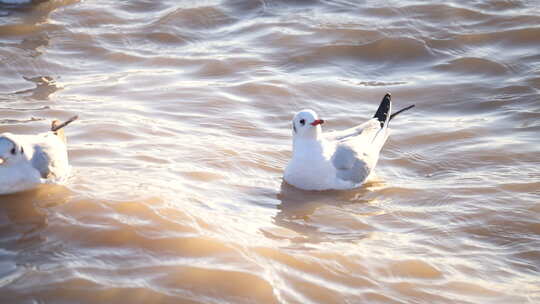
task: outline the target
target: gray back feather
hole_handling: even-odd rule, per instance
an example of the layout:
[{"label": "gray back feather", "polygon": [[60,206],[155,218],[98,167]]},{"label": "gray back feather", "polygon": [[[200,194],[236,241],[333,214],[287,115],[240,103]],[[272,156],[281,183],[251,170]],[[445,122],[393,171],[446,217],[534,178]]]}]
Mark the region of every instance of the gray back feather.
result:
[{"label": "gray back feather", "polygon": [[364,181],[368,176],[370,171],[368,165],[364,159],[363,153],[358,151],[351,146],[352,142],[346,142],[338,144],[336,151],[332,159],[333,164],[336,169],[337,177],[343,180],[350,181],[354,183],[360,183]]},{"label": "gray back feather", "polygon": [[369,175],[373,166],[373,153],[379,153],[380,147],[375,148],[373,144],[377,145],[374,141],[381,136],[386,136],[381,128],[379,123],[375,118],[363,124],[360,132],[354,135],[348,136],[342,139],[338,139],[336,145],[336,150],[332,158],[332,163],[336,169],[338,178],[355,183],[361,183],[365,181]]},{"label": "gray back feather", "polygon": [[47,153],[45,153],[41,147],[36,145],[34,148],[35,150],[32,159],[31,158],[32,166],[37,170],[38,170],[42,178],[47,178],[51,173],[50,164],[51,166],[51,160]]}]

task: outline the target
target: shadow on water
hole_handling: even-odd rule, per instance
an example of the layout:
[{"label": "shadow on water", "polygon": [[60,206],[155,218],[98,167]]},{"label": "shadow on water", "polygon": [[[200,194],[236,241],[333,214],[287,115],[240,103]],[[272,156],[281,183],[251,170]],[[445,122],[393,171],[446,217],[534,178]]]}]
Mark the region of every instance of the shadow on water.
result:
[{"label": "shadow on water", "polygon": [[[9,4],[4,3],[0,0],[0,38],[0,46],[6,48],[14,47],[21,50],[17,55],[23,55],[29,57],[39,57],[42,53],[41,48],[49,46],[50,39],[46,29],[50,27],[46,21],[49,15],[56,6],[51,4],[47,5],[37,5],[47,1],[34,1],[29,3]],[[12,56],[3,59],[9,62]]]},{"label": "shadow on water", "polygon": [[[370,203],[377,199],[373,196],[373,192],[370,188],[381,183],[379,182],[371,182],[357,189],[342,191],[335,190],[325,191],[307,191],[296,188],[284,182],[281,185],[281,189],[277,197],[280,202],[278,206],[278,212],[274,218],[274,223],[279,226],[288,230],[292,240],[299,242],[323,242],[331,239],[335,239],[336,235],[332,233],[321,233],[321,230],[326,231],[332,230],[332,225],[326,222],[330,217],[326,218],[325,213],[331,210],[339,210],[339,212],[348,212],[344,209],[363,209],[370,208]],[[269,235],[269,237],[279,238],[279,236],[275,236]]]},{"label": "shadow on water", "polygon": [[[45,232],[48,226],[48,217],[49,213],[47,209],[67,202],[68,196],[67,188],[56,185],[43,185],[36,189],[20,193],[8,195],[0,195],[0,288],[7,286],[21,277],[36,265],[43,262],[42,255],[35,253],[45,249],[41,249],[47,241],[47,237]],[[0,302],[4,301],[1,295],[0,297]]]},{"label": "shadow on water", "polygon": [[21,193],[0,196],[0,247],[9,250],[16,250],[24,248],[28,244],[44,239],[39,233],[46,228],[48,224],[47,209],[67,202],[68,198],[68,189],[59,185],[42,185],[39,188]]},{"label": "shadow on water", "polygon": [[35,84],[37,86],[34,88],[16,92],[13,94],[20,95],[29,95],[29,98],[40,100],[44,100],[48,99],[50,95],[61,89],[61,87],[57,86],[55,81],[52,77],[48,76],[41,76],[37,77],[29,78],[24,76],[24,79]]},{"label": "shadow on water", "polygon": [[[56,1],[43,0],[13,1],[5,1],[0,0],[0,17],[5,18],[4,20],[0,19],[0,33],[4,34],[4,30],[8,29],[16,18],[30,18],[33,24],[36,24],[46,18],[52,9],[48,9],[49,7],[53,8],[57,7]],[[46,9],[42,9],[44,5]],[[3,27],[4,24],[8,26]]]},{"label": "shadow on water", "polygon": [[38,4],[39,3],[49,1],[47,0],[37,0],[31,1],[33,0],[8,1],[4,0],[0,0],[0,9],[4,11],[5,10],[1,16],[4,16],[12,12],[24,12],[29,10],[32,9],[32,5]]},{"label": "shadow on water", "polygon": [[24,274],[26,268],[19,258],[28,248],[40,244],[46,239],[39,233],[46,228],[48,223],[46,213],[37,206],[40,191],[38,189],[22,193],[0,196],[0,287],[8,285]]}]

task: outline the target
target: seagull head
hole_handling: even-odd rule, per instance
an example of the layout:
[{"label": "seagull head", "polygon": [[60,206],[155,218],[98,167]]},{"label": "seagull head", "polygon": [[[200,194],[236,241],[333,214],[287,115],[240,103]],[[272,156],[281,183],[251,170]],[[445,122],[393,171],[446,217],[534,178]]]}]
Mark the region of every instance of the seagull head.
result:
[{"label": "seagull head", "polygon": [[302,110],[295,115],[292,122],[293,134],[294,138],[314,139],[318,138],[322,131],[321,125],[324,123],[324,120],[320,119],[316,113],[312,110]]},{"label": "seagull head", "polygon": [[16,142],[10,134],[0,134],[0,166],[9,166],[15,164],[21,160],[25,159],[25,152],[23,147]]}]

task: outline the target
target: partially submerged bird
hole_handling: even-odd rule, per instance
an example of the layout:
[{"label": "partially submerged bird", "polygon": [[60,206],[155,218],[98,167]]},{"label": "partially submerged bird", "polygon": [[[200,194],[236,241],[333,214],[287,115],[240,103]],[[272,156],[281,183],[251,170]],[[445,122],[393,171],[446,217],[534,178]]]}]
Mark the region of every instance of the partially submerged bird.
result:
[{"label": "partially submerged bird", "polygon": [[284,173],[284,181],[300,189],[309,190],[351,189],[361,185],[365,182],[373,170],[378,160],[380,152],[389,135],[388,127],[390,120],[400,113],[414,107],[414,105],[404,108],[391,115],[391,96],[388,92],[383,98],[373,118],[358,126],[342,131],[336,131],[323,134],[321,126],[324,122],[313,110],[302,110],[295,115],[292,122],[293,134],[293,154]]},{"label": "partially submerged bird", "polygon": [[79,117],[75,116],[65,122],[61,123],[57,120],[52,121],[51,130],[47,132],[35,135],[16,135],[9,133],[0,134],[0,194],[9,194],[29,190],[42,183],[59,182],[63,181],[67,176],[69,172],[69,168],[66,140],[63,128]]}]

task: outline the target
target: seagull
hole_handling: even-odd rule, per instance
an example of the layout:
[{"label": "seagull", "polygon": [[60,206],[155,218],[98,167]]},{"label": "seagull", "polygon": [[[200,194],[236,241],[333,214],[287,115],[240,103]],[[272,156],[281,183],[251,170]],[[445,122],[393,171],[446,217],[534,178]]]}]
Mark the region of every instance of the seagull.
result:
[{"label": "seagull", "polygon": [[380,152],[389,135],[388,123],[397,115],[414,107],[414,104],[404,108],[391,115],[391,94],[387,93],[383,98],[373,118],[360,125],[341,131],[328,132],[323,134],[321,125],[325,122],[312,110],[302,110],[295,115],[292,122],[293,136],[293,155],[284,172],[284,179],[288,184],[304,190],[339,190],[352,189],[360,186],[366,181],[373,170],[378,160]]},{"label": "seagull", "polygon": [[10,194],[24,191],[32,189],[42,183],[61,182],[66,178],[69,172],[69,168],[66,140],[63,128],[78,118],[78,116],[75,116],[63,123],[57,120],[53,120],[50,131],[35,135],[16,135],[9,133],[4,133],[0,134],[0,194]]}]

